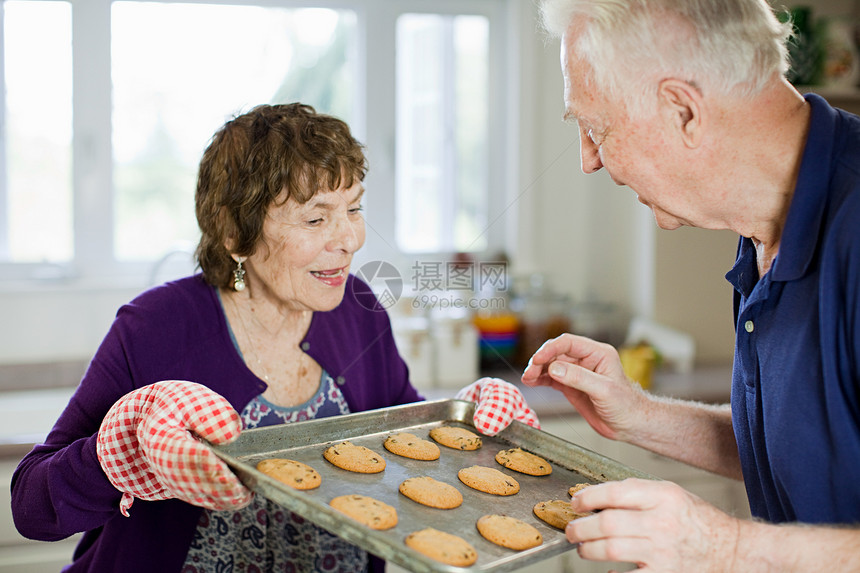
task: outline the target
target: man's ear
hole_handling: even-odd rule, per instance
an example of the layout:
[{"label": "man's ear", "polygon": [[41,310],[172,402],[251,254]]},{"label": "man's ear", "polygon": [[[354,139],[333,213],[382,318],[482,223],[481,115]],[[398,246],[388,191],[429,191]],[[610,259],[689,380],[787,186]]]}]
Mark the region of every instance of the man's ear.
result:
[{"label": "man's ear", "polygon": [[661,112],[670,125],[674,127],[684,143],[689,148],[696,148],[701,144],[707,124],[706,111],[701,93],[697,88],[688,82],[675,79],[668,79],[661,81],[658,90],[658,99]]}]

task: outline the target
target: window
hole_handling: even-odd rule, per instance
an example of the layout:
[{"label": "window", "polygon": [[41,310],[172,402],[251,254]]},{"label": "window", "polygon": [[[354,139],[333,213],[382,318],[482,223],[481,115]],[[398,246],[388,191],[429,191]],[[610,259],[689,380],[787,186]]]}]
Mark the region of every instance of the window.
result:
[{"label": "window", "polygon": [[397,105],[396,204],[397,244],[406,252],[481,251],[487,247],[487,237],[483,232],[487,222],[488,88],[488,57],[489,25],[486,17],[427,14],[403,14],[397,20]]},{"label": "window", "polygon": [[355,51],[355,13],[350,11],[116,1],[111,8],[111,75],[113,88],[114,226],[114,255],[119,261],[155,259],[184,241],[196,240],[197,230],[194,213],[195,178],[200,157],[213,131],[232,115],[245,111],[259,103],[312,102],[317,110],[339,116],[351,124],[354,116],[355,67],[348,56]]},{"label": "window", "polygon": [[0,259],[21,263],[70,261],[73,257],[72,204],[73,198],[71,172],[72,148],[72,37],[71,5],[66,2],[43,2],[9,1],[4,3],[3,27],[6,103],[4,117],[5,137],[0,146],[5,151],[0,158],[0,166],[5,166],[5,184],[0,187]]},{"label": "window", "polygon": [[1,80],[6,91],[0,113],[0,279],[147,277],[176,252],[182,261],[169,261],[184,273],[190,271],[190,253],[198,239],[193,200],[197,163],[212,134],[225,120],[258,104],[301,101],[346,120],[367,147],[371,165],[366,206],[369,239],[363,256],[391,260],[406,253],[477,252],[502,246],[493,236],[505,236],[498,228],[488,234],[489,202],[506,194],[491,174],[503,171],[502,120],[491,122],[493,106],[488,94],[504,93],[499,53],[490,48],[503,32],[505,0],[404,0],[396,3],[373,0],[333,0],[318,8],[308,1],[272,0],[260,6],[248,0],[213,3],[88,0],[4,0]]}]

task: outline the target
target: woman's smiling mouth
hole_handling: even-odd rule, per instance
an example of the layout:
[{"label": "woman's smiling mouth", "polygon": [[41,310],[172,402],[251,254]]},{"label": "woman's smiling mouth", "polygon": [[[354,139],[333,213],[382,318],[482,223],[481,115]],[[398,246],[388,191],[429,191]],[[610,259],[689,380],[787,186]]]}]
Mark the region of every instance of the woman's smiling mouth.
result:
[{"label": "woman's smiling mouth", "polygon": [[347,274],[348,267],[340,267],[342,268],[316,271],[311,271],[311,274],[320,281],[329,286],[340,286],[345,282]]}]

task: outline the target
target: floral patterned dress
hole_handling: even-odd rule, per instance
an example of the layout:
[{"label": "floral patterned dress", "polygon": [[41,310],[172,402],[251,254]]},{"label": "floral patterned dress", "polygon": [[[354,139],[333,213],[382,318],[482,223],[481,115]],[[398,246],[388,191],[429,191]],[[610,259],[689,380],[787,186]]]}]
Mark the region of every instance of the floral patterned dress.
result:
[{"label": "floral patterned dress", "polygon": [[[316,571],[331,573],[341,573],[365,571],[369,565],[367,553],[259,495],[255,495],[250,505],[238,511],[203,511],[183,568],[182,573],[302,573]],[[251,401],[241,413],[244,428],[252,428],[300,421],[349,413],[348,405],[331,376],[324,371],[317,394],[300,406],[287,408],[272,404],[260,396]]]}]

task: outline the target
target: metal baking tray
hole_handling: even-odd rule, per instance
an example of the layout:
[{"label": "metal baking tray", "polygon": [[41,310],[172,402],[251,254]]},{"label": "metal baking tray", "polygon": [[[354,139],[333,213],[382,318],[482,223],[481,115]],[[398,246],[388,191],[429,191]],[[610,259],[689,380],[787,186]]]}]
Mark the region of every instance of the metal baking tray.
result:
[{"label": "metal baking tray", "polygon": [[[233,443],[214,447],[215,452],[232,468],[248,488],[373,554],[417,573],[510,571],[572,549],[563,532],[550,526],[534,516],[532,509],[537,502],[555,499],[568,499],[567,488],[578,483],[596,483],[633,477],[652,477],[599,454],[517,421],[494,437],[483,436],[483,447],[475,451],[459,451],[440,445],[441,457],[435,461],[413,460],[390,453],[382,445],[390,433],[407,431],[428,439],[429,430],[442,425],[455,425],[476,431],[473,424],[474,403],[460,400],[440,400],[405,405],[334,417],[247,430]],[[477,550],[477,562],[466,568],[439,563],[405,546],[404,539],[409,533],[428,526],[463,537]],[[506,514],[534,525],[543,535],[543,545],[519,552],[498,546],[484,539],[475,526],[479,517],[490,513]],[[327,505],[335,496],[355,493],[371,496],[396,508],[399,522],[393,529],[377,532],[360,524]],[[426,475],[450,484],[462,493],[464,501],[460,507],[449,510],[430,508],[417,503],[399,493],[399,484],[407,478]],[[337,468],[324,459],[323,452],[328,446],[346,439],[376,451],[386,459],[386,470],[377,474],[360,474]],[[255,470],[258,461],[272,457],[283,457],[303,462],[315,468],[322,476],[321,487],[311,490],[295,490]],[[457,471],[471,465],[490,466],[514,477],[521,485],[520,493],[510,496],[498,496],[477,491],[459,481]],[[554,472],[549,476],[529,476],[502,467],[493,459],[500,450],[519,446],[552,462]]]}]

